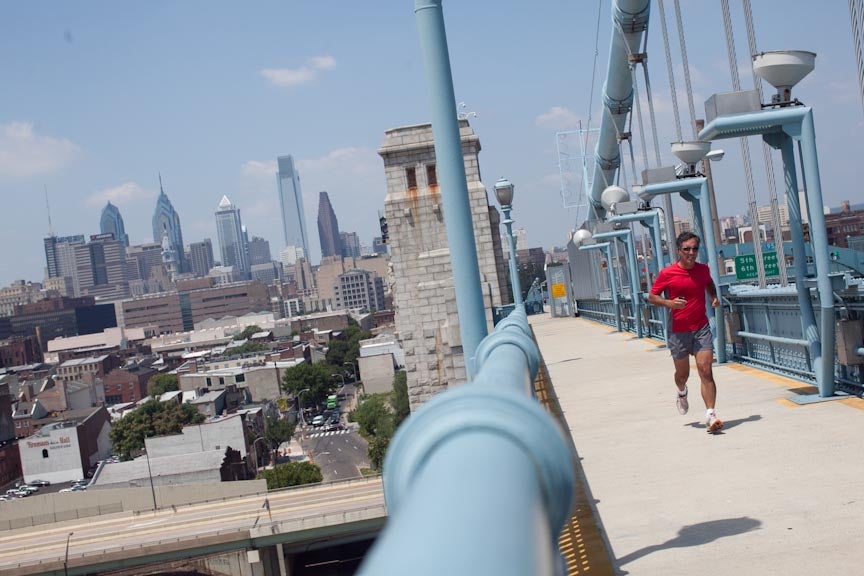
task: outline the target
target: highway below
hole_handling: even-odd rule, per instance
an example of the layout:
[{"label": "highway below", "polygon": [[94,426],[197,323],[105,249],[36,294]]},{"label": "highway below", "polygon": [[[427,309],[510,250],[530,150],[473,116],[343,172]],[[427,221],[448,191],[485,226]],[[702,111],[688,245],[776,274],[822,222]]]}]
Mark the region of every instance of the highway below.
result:
[{"label": "highway below", "polygon": [[213,537],[220,536],[219,542],[248,540],[259,535],[285,534],[346,523],[354,519],[378,515],[386,516],[381,478],[377,477],[303,488],[297,488],[223,501],[197,504],[134,514],[127,513],[84,519],[0,532],[0,574],[18,575],[50,573],[62,568],[68,538],[68,561],[70,574],[87,572],[73,568],[100,562],[109,552],[121,552],[124,559],[141,555],[151,555],[161,547],[194,549],[213,544]]}]

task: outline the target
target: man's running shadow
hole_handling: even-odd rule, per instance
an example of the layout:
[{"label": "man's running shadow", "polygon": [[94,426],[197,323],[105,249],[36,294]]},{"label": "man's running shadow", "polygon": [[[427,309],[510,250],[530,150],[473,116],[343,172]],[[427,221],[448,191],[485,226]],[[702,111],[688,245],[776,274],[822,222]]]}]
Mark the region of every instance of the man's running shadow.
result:
[{"label": "man's running shadow", "polygon": [[677,536],[661,544],[649,546],[633,552],[617,560],[617,566],[620,574],[627,574],[620,567],[659,550],[697,546],[704,545],[724,537],[733,536],[760,529],[762,522],[745,516],[745,517],[717,520],[686,526],[680,529]]},{"label": "man's running shadow", "polygon": [[[762,419],[762,415],[755,414],[746,418],[730,420],[724,420],[723,428],[715,434],[721,434],[725,431],[744,423],[755,422]],[[685,425],[695,428],[705,429],[706,425],[704,421],[694,421]]]}]

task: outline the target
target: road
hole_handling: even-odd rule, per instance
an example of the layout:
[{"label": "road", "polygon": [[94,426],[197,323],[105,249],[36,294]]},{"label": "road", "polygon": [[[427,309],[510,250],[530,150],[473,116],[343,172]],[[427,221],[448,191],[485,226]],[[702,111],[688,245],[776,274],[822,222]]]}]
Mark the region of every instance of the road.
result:
[{"label": "road", "polygon": [[[276,491],[268,494],[185,506],[149,512],[96,517],[9,531],[0,532],[0,574],[26,564],[63,561],[68,534],[73,534],[69,539],[69,565],[74,567],[85,553],[89,557],[127,547],[126,555],[134,557],[137,548],[182,540],[193,540],[188,547],[195,547],[194,540],[212,535],[236,533],[240,537],[257,527],[262,528],[270,524],[279,524],[281,532],[292,530],[288,524],[302,520],[331,516],[336,523],[345,511],[372,510],[385,505],[380,477],[348,482]],[[265,498],[269,505],[268,516]]]},{"label": "road", "polygon": [[355,478],[362,476],[360,469],[369,467],[368,456],[368,444],[355,430],[351,429],[334,432],[322,432],[312,429],[307,432],[307,436],[302,442],[304,451],[311,452],[313,460],[320,467],[325,482],[330,482]]}]

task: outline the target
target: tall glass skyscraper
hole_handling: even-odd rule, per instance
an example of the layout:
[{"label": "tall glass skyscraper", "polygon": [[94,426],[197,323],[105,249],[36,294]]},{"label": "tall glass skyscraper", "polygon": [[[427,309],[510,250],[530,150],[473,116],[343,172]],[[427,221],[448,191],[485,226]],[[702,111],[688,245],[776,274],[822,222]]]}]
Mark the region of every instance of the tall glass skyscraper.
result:
[{"label": "tall glass skyscraper", "polygon": [[163,237],[167,236],[169,248],[173,253],[174,261],[178,263],[178,272],[186,272],[188,268],[186,263],[182,233],[179,217],[163,189],[160,175],[160,193],[152,221],[154,243],[162,245]]},{"label": "tall glass skyscraper", "polygon": [[221,252],[222,266],[233,266],[236,274],[246,278],[250,269],[248,258],[248,251],[245,244],[240,214],[240,210],[231,203],[227,196],[223,196],[218,206],[218,210],[215,214],[217,231]]},{"label": "tall glass skyscraper", "polygon": [[100,221],[100,233],[105,234],[112,233],[115,239],[123,243],[127,248],[130,244],[126,233],[123,219],[118,208],[109,201],[102,211]]},{"label": "tall glass skyscraper", "polygon": [[295,168],[293,157],[289,155],[278,157],[278,167],[277,180],[284,234],[285,246],[294,246],[303,249],[307,259],[310,255],[307,234],[307,229],[299,175]]},{"label": "tall glass skyscraper", "polygon": [[342,247],[338,222],[327,192],[321,190],[319,197],[318,217],[317,221],[322,258],[330,256],[338,256],[342,255]]}]

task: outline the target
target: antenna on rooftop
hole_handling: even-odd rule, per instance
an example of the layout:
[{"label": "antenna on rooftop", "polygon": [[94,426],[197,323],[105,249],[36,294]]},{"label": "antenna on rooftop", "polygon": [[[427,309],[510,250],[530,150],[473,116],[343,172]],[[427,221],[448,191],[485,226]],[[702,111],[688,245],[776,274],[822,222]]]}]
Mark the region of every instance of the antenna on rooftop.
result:
[{"label": "antenna on rooftop", "polygon": [[48,196],[47,185],[43,185],[45,194],[46,206],[49,228],[49,237],[54,237],[53,225],[51,220],[50,205]]},{"label": "antenna on rooftop", "polygon": [[164,194],[164,193],[161,176],[161,170],[158,174],[159,181],[160,187],[160,193]]}]

